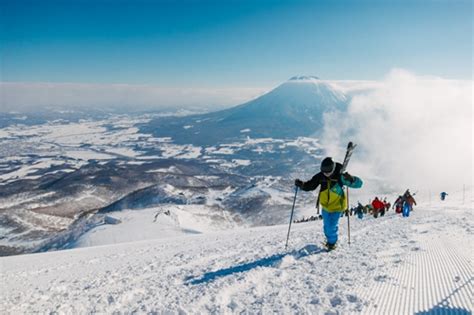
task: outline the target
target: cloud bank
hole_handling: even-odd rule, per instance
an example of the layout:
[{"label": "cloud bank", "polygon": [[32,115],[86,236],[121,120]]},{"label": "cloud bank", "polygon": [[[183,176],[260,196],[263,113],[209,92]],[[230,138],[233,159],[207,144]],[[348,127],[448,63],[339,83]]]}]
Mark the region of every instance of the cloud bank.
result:
[{"label": "cloud bank", "polygon": [[265,88],[247,88],[243,87],[229,88],[168,88],[149,85],[107,84],[46,83],[12,83],[2,82],[0,86],[0,112],[17,111],[28,112],[40,110],[45,107],[78,108],[83,107],[87,108],[131,110],[173,110],[180,109],[203,110],[219,109],[243,103],[261,95],[269,89]]},{"label": "cloud bank", "polygon": [[322,143],[330,156],[339,157],[344,155],[344,147],[350,139],[359,145],[351,163],[350,170],[355,174],[359,174],[366,179],[369,188],[378,191],[409,188],[422,191],[462,190],[463,184],[471,185],[473,177],[472,161],[473,157],[472,126],[473,120],[472,99],[473,81],[456,81],[430,77],[422,77],[403,70],[392,70],[378,87],[369,92],[358,94],[353,97],[346,113],[326,113]]}]

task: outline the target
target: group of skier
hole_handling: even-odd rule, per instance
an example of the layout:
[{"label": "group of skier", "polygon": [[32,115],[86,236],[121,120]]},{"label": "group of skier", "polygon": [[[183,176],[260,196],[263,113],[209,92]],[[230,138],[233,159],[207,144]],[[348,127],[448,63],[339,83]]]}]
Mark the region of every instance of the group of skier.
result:
[{"label": "group of skier", "polygon": [[[409,212],[413,211],[413,205],[416,205],[416,202],[413,196],[409,192],[399,196],[393,205],[385,198],[381,200],[377,197],[374,198],[374,200],[363,206],[359,201],[356,206],[354,206],[347,210],[340,212],[340,216],[351,216],[356,215],[359,219],[363,219],[364,215],[372,215],[374,218],[383,217],[391,208],[394,209],[397,214],[401,214],[405,217],[409,216]],[[312,216],[292,221],[295,223],[300,223],[318,220],[319,219],[323,219],[321,215],[317,216],[313,215]],[[406,216],[403,212],[404,204],[404,198],[402,197],[406,194],[407,197],[406,200]]]},{"label": "group of skier", "polygon": [[408,188],[403,195],[398,196],[398,197],[394,204],[395,212],[397,213],[401,213],[403,217],[408,217],[413,209],[413,205],[416,205],[416,202],[413,196],[409,191]]},{"label": "group of skier", "polygon": [[382,217],[391,209],[389,208],[395,209],[395,213],[401,214],[405,217],[408,217],[411,210],[413,210],[413,205],[416,205],[416,201],[409,191],[408,189],[404,194],[399,196],[396,200],[392,206],[390,202],[389,203],[385,197],[382,201],[376,196],[373,201],[366,205],[365,206],[358,202],[357,206],[351,208],[350,215],[355,214],[360,219],[362,219],[364,215],[372,215],[375,219],[379,216]]},{"label": "group of skier", "polygon": [[354,214],[360,219],[362,219],[364,215],[373,215],[375,219],[376,218],[380,215],[380,216],[384,216],[386,211],[390,210],[390,203],[387,202],[385,198],[383,201],[378,198],[379,197],[375,197],[373,201],[364,206],[359,201],[357,205],[357,206],[351,208],[350,213],[351,215]]},{"label": "group of skier", "polygon": [[[304,191],[311,191],[320,187],[317,204],[323,206],[320,217],[323,221],[323,229],[326,239],[325,245],[328,251],[335,249],[338,238],[338,227],[339,219],[345,214],[348,216],[354,213],[361,219],[364,213],[370,213],[375,217],[384,216],[386,211],[390,209],[391,204],[384,199],[383,201],[377,197],[372,201],[370,205],[364,206],[359,202],[357,206],[348,211],[348,201],[343,187],[358,188],[362,187],[362,180],[358,177],[344,171],[353,148],[350,142],[343,164],[334,162],[330,156],[323,159],[320,168],[320,172],[313,176],[310,180],[305,182],[299,179],[295,179],[295,186]],[[412,208],[416,201],[407,189],[405,193],[397,198],[394,205],[397,213],[402,213],[404,217],[408,217]],[[314,216],[308,219],[299,221],[300,222],[318,219]]]}]

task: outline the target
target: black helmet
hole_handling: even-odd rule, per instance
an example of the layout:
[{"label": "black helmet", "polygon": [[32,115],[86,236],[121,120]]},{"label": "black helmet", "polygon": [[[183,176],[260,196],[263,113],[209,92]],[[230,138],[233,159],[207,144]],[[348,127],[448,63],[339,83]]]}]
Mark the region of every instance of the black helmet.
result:
[{"label": "black helmet", "polygon": [[326,173],[330,173],[334,172],[336,164],[334,162],[331,157],[327,157],[322,161],[321,166],[321,172]]}]

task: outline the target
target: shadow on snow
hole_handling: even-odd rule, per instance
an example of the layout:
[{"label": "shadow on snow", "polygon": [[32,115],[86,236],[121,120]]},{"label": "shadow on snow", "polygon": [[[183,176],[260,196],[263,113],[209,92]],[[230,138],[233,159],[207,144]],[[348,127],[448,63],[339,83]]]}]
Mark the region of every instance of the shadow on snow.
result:
[{"label": "shadow on snow", "polygon": [[326,252],[326,250],[322,248],[315,245],[308,245],[298,250],[294,250],[288,253],[281,254],[277,254],[244,264],[233,266],[223,269],[206,273],[201,276],[190,276],[185,279],[185,284],[190,285],[194,285],[211,282],[217,279],[237,273],[249,271],[258,267],[274,267],[278,265],[282,260],[286,256],[292,256],[296,259],[300,259],[307,256],[323,252]]},{"label": "shadow on snow", "polygon": [[469,287],[472,282],[474,278],[472,277],[462,284],[442,300],[432,308],[426,311],[418,312],[414,315],[427,315],[442,314],[465,315],[472,314],[472,311],[460,308],[454,307],[449,306],[449,299],[453,297],[457,293],[461,291],[462,289],[467,288],[469,291]]}]

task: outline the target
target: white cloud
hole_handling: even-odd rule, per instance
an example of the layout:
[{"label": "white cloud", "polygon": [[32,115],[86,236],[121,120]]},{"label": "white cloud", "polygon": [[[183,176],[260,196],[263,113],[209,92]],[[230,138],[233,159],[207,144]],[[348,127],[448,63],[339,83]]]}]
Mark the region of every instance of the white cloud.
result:
[{"label": "white cloud", "polygon": [[0,112],[13,111],[33,111],[46,107],[92,107],[100,109],[107,108],[114,108],[136,110],[150,109],[157,110],[182,109],[211,109],[222,108],[240,104],[259,96],[269,90],[265,88],[247,88],[243,87],[229,88],[172,88],[149,85],[107,84],[48,83],[15,83],[1,82],[0,87]]},{"label": "white cloud", "polygon": [[359,145],[349,169],[365,178],[379,179],[383,183],[398,189],[411,188],[415,190],[457,190],[462,189],[463,184],[471,184],[473,179],[472,158],[472,122],[472,101],[473,81],[455,81],[432,77],[422,77],[403,70],[393,70],[377,88],[371,91],[354,96],[348,108],[348,113],[328,113],[325,117],[325,125],[322,140],[323,147],[327,147],[328,155],[336,157],[343,156],[345,145],[350,139]]},{"label": "white cloud", "polygon": [[335,81],[331,80],[327,81],[334,89],[338,90],[347,95],[356,95],[361,93],[368,92],[381,87],[382,83],[377,81],[359,80],[339,80]]}]

